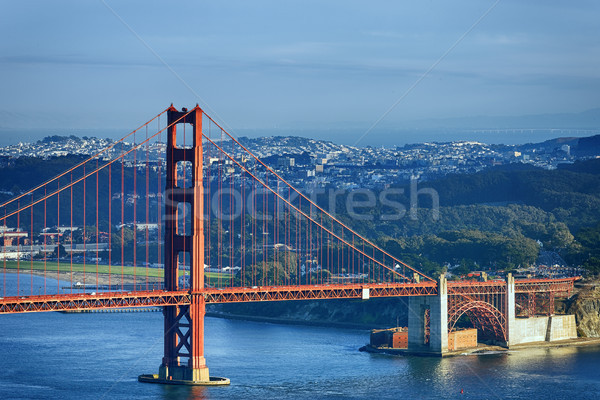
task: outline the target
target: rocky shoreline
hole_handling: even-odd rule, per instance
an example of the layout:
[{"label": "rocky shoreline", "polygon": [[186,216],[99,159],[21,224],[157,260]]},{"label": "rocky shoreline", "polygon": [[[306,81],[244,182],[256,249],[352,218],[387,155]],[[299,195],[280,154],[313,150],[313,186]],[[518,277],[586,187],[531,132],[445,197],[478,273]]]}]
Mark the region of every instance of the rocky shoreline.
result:
[{"label": "rocky shoreline", "polygon": [[574,314],[577,322],[577,332],[579,337],[596,338],[600,337],[600,281],[596,280],[583,280],[575,284],[576,291],[571,297],[564,302],[564,310],[566,314]]},{"label": "rocky shoreline", "polygon": [[[455,356],[482,355],[498,354],[537,348],[552,348],[571,347],[600,346],[600,338],[577,338],[552,342],[535,342],[510,346],[509,348],[495,345],[480,344],[475,348],[468,348],[445,353],[443,357]],[[398,349],[382,347],[375,347],[368,344],[359,349],[359,351],[382,354],[395,355],[425,355],[430,356],[430,354],[426,354],[410,352],[405,349]]]}]

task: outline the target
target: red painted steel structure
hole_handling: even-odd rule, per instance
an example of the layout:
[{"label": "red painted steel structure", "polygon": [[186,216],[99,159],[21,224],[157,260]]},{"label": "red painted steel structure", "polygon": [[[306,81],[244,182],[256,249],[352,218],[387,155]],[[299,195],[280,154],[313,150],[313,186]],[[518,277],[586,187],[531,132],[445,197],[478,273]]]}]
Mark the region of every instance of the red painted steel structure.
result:
[{"label": "red painted steel structure", "polygon": [[472,324],[481,332],[484,337],[493,338],[502,341],[506,341],[507,337],[507,318],[505,297],[506,291],[502,293],[496,293],[492,295],[486,294],[482,296],[476,293],[469,296],[464,294],[454,295],[449,295],[448,302],[448,325],[449,331],[453,331],[460,317],[465,314],[468,316]]},{"label": "red painted steel structure", "polygon": [[[197,106],[193,109],[179,111],[171,106],[124,138],[50,180],[1,205],[0,220],[5,225],[12,217],[20,230],[22,215],[31,215],[31,235],[34,231],[34,207],[43,207],[43,228],[47,226],[47,202],[56,200],[57,243],[60,243],[61,204],[70,204],[70,227],[74,226],[74,187],[82,185],[83,242],[91,244],[95,234],[95,286],[98,294],[47,294],[44,280],[44,295],[6,295],[6,255],[4,259],[4,297],[0,299],[0,313],[12,313],[154,306],[163,306],[165,339],[161,373],[166,380],[174,370],[184,368],[194,379],[208,374],[203,352],[203,337],[205,304],[212,303],[334,299],[376,297],[414,296],[433,296],[439,294],[436,281],[398,260],[352,230],[295,188],[223,129]],[[451,331],[462,314],[467,314],[478,327],[499,339],[506,338],[506,281],[450,281],[448,285],[448,323]],[[136,151],[144,146],[148,152],[149,141],[167,131],[167,140],[164,227],[158,222],[158,231],[164,228],[164,252],[158,245],[158,255],[164,257],[164,290],[148,291],[150,197],[149,158],[147,152],[144,166],[140,169]],[[553,313],[554,296],[572,291],[574,279],[530,279],[516,281],[517,307],[528,316],[538,312]],[[108,240],[111,245],[116,237],[120,242],[120,271],[111,264],[118,257],[108,253],[108,292],[99,292],[99,225],[100,173],[108,171],[108,199],[109,226],[113,213],[120,216],[121,228],[112,236],[108,228]],[[244,197],[252,188],[252,201],[263,203],[250,209],[242,203],[239,222],[205,219],[204,201],[217,199],[218,212],[235,209],[233,197],[227,202],[222,199],[223,193],[234,190],[234,179]],[[128,162],[133,164],[133,216],[129,216],[133,222],[133,289],[127,291],[125,285],[126,253],[125,248],[126,203],[125,166]],[[137,249],[137,199],[145,192],[145,244],[146,266],[145,284],[136,281]],[[221,268],[239,263],[242,269],[236,274],[209,284],[204,272],[206,254],[207,263]],[[89,209],[95,224],[95,232],[86,232],[86,198],[95,196],[95,203]],[[57,260],[57,275],[68,273],[73,288],[73,250],[68,269]],[[180,257],[187,254],[189,261],[189,284],[181,272]],[[111,184],[115,178],[119,203],[113,211]],[[120,292],[116,292],[110,278],[120,273]],[[193,127],[191,147],[185,144],[186,127]],[[135,132],[146,128],[145,140],[136,144]],[[148,124],[159,120],[158,132],[148,135]],[[134,143],[128,151],[123,147],[125,138],[133,136]],[[178,126],[183,128],[183,146],[177,146]],[[191,166],[191,186],[185,183],[185,170]],[[189,205],[189,220],[183,218],[181,205]],[[17,278],[26,271],[17,258]],[[314,271],[309,266],[328,264],[327,274],[321,268]],[[167,113],[167,127],[160,129],[160,118]],[[221,134],[219,139],[213,138],[210,133],[211,125]],[[216,229],[216,243],[211,243],[211,235],[204,232]],[[85,286],[86,252],[84,247],[83,280]],[[138,169],[145,171],[145,179],[137,179]],[[48,258],[45,251],[43,261],[45,278]],[[34,269],[32,258],[29,271],[33,282]],[[145,190],[138,190],[138,183],[146,181]],[[203,131],[203,120],[209,124],[208,133]],[[272,213],[272,220],[258,217]],[[161,186],[160,163],[157,186]],[[120,163],[120,168],[112,168],[112,163]],[[87,179],[92,179],[94,184],[86,186]],[[89,193],[89,186],[95,187],[95,193]],[[73,230],[69,239],[73,246]],[[215,158],[217,168],[211,168]],[[179,174],[183,170],[183,184]]]},{"label": "red painted steel structure", "polygon": [[[92,179],[96,187],[95,215],[92,216],[98,225],[98,176],[102,169],[112,171],[113,162],[121,163],[119,187],[120,210],[114,210],[120,217],[122,227],[117,235],[121,238],[120,270],[121,292],[126,290],[124,285],[125,251],[123,247],[125,231],[125,176],[124,167],[127,156],[137,165],[137,149],[148,148],[150,139],[157,138],[164,131],[168,132],[166,200],[165,252],[158,246],[158,254],[164,256],[166,266],[164,282],[166,290],[188,289],[193,293],[201,292],[204,284],[203,274],[204,254],[208,256],[208,263],[224,266],[223,253],[229,253],[229,263],[232,267],[234,245],[241,248],[238,258],[242,265],[240,281],[235,283],[233,278],[212,284],[224,290],[220,296],[210,294],[211,298],[220,301],[251,301],[265,297],[283,300],[303,298],[329,298],[332,285],[339,284],[345,287],[344,291],[352,291],[357,284],[389,283],[395,288],[403,288],[387,292],[387,295],[427,295],[434,294],[435,281],[396,259],[353,231],[305,196],[218,125],[197,107],[190,111],[178,111],[171,106],[131,133],[88,159],[68,169],[56,177],[1,205],[4,210],[4,217],[0,217],[5,225],[8,218],[17,218],[31,209],[31,231],[33,235],[33,207],[44,205],[44,227],[47,213],[46,202],[55,198],[57,202],[58,225],[60,222],[60,192],[71,194],[65,200],[70,206],[70,226],[74,226],[73,203],[75,185],[83,185],[83,224],[85,228],[86,180]],[[198,251],[191,257],[193,274],[189,286],[185,280],[181,289],[178,275],[177,258],[178,253],[192,253],[194,247],[201,248],[206,244],[202,238],[204,230],[215,226],[209,217],[202,227],[198,218],[192,218],[192,235],[177,232],[178,211],[177,204],[184,203],[193,205],[190,213],[201,216],[205,197],[210,199],[212,194],[210,182],[218,178],[219,188],[227,190],[226,183],[232,189],[232,173],[223,171],[222,166],[228,164],[241,174],[240,182],[242,194],[248,187],[248,181],[255,187],[262,187],[276,201],[277,207],[271,210],[279,220],[283,220],[285,224],[280,225],[263,220],[260,227],[256,219],[259,215],[256,208],[249,210],[242,207],[239,228],[234,224],[229,224],[229,238],[224,237],[223,223],[219,224],[219,246],[212,245],[208,234],[205,251]],[[274,243],[281,242],[283,250],[273,250],[270,256],[282,258],[289,265],[292,254],[308,261],[313,258],[320,258],[321,262],[336,262],[341,265],[330,268],[331,276],[327,277],[320,272],[307,274],[305,279],[299,276],[293,279],[287,275],[280,279],[276,268],[270,277],[266,269],[261,278],[258,274],[267,265],[266,242],[259,237],[262,229],[263,235],[275,231]],[[572,280],[517,280],[516,292],[518,297],[526,296],[528,313],[533,313],[540,299],[547,298],[547,293],[565,293],[572,289]],[[457,283],[449,282],[449,295],[464,293],[479,300],[486,296],[501,296],[504,291],[504,282],[467,282]],[[191,163],[193,171],[191,188],[177,186],[177,164],[183,162]],[[185,125],[193,126],[193,143],[191,147],[177,148],[176,125],[183,125],[183,135],[185,139]],[[203,166],[207,158],[203,153],[203,139],[209,147],[208,157],[218,156],[218,172],[211,176],[211,164],[205,165],[207,182],[203,182]],[[169,124],[164,128],[153,134],[148,135],[148,124],[159,120],[166,113]],[[149,218],[149,178],[148,154],[146,154],[145,176],[146,188],[138,192],[146,194],[146,224]],[[146,281],[144,287],[149,289],[148,276],[148,230],[146,226]],[[146,128],[146,140],[135,144],[135,133]],[[245,239],[245,227],[253,231],[251,249]],[[120,271],[116,268],[111,270],[113,258],[109,252],[109,287],[112,273]],[[325,292],[313,292],[306,288],[315,284],[324,287]],[[134,145],[127,151],[123,146],[126,138],[134,138]],[[73,252],[69,269],[65,268],[73,286]],[[353,273],[354,278],[344,278],[341,274],[333,275],[334,270]],[[216,127],[221,140],[211,137],[210,126]],[[264,291],[253,289],[257,285],[281,288]],[[191,308],[194,313],[202,313],[202,307],[199,302]],[[96,272],[94,281],[98,290],[98,259],[94,262]],[[203,117],[209,124],[209,134],[202,131]],[[133,204],[135,210],[138,190],[134,183]],[[95,255],[98,256],[98,227],[94,230],[96,237]],[[26,266],[20,266],[17,260],[17,274],[26,272]],[[240,239],[239,244],[234,239],[233,232],[236,228]],[[268,176],[273,176],[278,185],[269,184]],[[225,152],[227,139],[231,145],[231,152]],[[133,265],[136,269],[136,251],[133,251]],[[171,322],[178,318],[175,314],[166,318]],[[117,157],[105,162],[112,154],[117,153]],[[83,238],[85,244],[87,234],[84,227]],[[70,182],[65,184],[65,177],[70,175]],[[250,272],[253,276],[246,281],[246,275]],[[297,201],[293,200],[290,193],[295,193]],[[109,217],[113,210],[109,201]],[[408,277],[415,273],[420,279]],[[111,174],[108,178],[110,195]],[[33,280],[33,263],[30,274]],[[263,211],[268,207],[263,201]],[[353,297],[344,293],[341,297]],[[111,232],[109,228],[108,235],[110,242]],[[162,184],[159,173],[158,184]],[[72,244],[73,234],[71,230],[70,236]],[[46,256],[44,256],[44,267],[46,267]],[[235,149],[242,153],[235,155]],[[42,196],[35,195],[42,190]],[[29,205],[25,200],[30,196]],[[203,191],[207,191],[207,196],[203,196]],[[133,229],[134,239],[137,229]],[[93,237],[87,241],[92,244]],[[253,195],[255,199],[260,196],[264,195]],[[44,247],[47,240],[44,235]],[[83,279],[84,285],[86,277],[84,273]],[[218,207],[224,205],[219,201]],[[245,162],[245,158],[253,163]],[[174,357],[170,354],[167,359]],[[159,233],[161,228],[159,219]],[[294,288],[289,290],[283,287]]]},{"label": "red painted steel structure", "polygon": [[0,314],[39,312],[60,311],[73,311],[122,308],[160,306],[173,306],[190,304],[190,295],[188,291],[137,291],[135,292],[111,292],[88,294],[65,294],[17,297],[9,297],[0,299]]},{"label": "red painted steel structure", "polygon": [[[363,289],[369,289],[369,297],[433,296],[438,294],[437,283],[424,282],[404,284],[397,283],[365,284],[321,285],[221,288],[205,288],[201,291],[206,304],[246,302],[337,299],[360,299],[363,295]],[[131,307],[162,306],[172,305],[185,306],[192,304],[190,290],[161,291],[108,292],[93,294],[69,294],[36,296],[8,297],[0,299],[0,313],[15,313]],[[448,281],[450,298],[462,298],[461,305],[470,302],[481,302],[482,297],[502,296],[507,292],[504,281],[492,282]],[[542,291],[544,287],[536,286],[538,292],[565,295],[572,291],[574,279],[553,279],[545,282],[561,290],[546,292]],[[518,289],[523,290],[540,281],[523,280],[515,282]],[[487,300],[488,304],[493,305],[492,300]]]},{"label": "red painted steel structure", "polygon": [[[453,330],[458,320],[463,314],[467,314],[474,325],[486,336],[502,341],[507,341],[506,281],[489,281],[485,282],[473,281],[449,281],[448,286],[448,321],[449,331]],[[538,313],[548,315],[554,314],[554,301],[555,297],[568,294],[573,290],[574,282],[578,278],[563,278],[561,279],[528,279],[515,281],[516,304],[517,308],[523,310],[522,315],[532,316]],[[546,299],[543,303],[539,304],[535,302],[536,297]]]},{"label": "red painted steel structure", "polygon": [[[202,111],[197,105],[192,111],[179,111],[172,107],[168,109],[167,164],[165,222],[165,290],[175,292],[179,290],[179,257],[189,253],[191,285],[189,289],[190,304],[168,306],[164,307],[164,355],[159,375],[161,379],[172,379],[174,369],[184,368],[191,373],[190,380],[208,380],[208,373],[204,356],[204,329],[205,299],[203,294],[204,280],[204,226],[203,207],[204,194],[203,190]],[[193,128],[193,146],[189,148],[177,147],[177,124],[190,124]],[[178,166],[180,162],[192,164],[192,191],[178,184]],[[179,231],[179,206],[184,203],[189,204],[192,231],[189,235]],[[188,363],[182,363],[186,358]]]},{"label": "red painted steel structure", "polygon": [[252,302],[269,301],[306,300],[345,299],[363,299],[363,290],[368,290],[369,298],[374,297],[428,296],[437,294],[437,286],[435,282],[425,282],[423,283],[416,283],[400,284],[396,283],[368,284],[320,285],[287,286],[269,287],[208,289],[204,290],[206,302],[211,303]]}]

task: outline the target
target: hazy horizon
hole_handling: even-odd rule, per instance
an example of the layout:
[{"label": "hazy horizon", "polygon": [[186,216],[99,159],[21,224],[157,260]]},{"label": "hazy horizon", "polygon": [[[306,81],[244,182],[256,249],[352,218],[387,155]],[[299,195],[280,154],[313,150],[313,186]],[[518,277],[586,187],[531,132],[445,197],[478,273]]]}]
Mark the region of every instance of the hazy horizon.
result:
[{"label": "hazy horizon", "polygon": [[[295,136],[311,139],[329,141],[334,143],[359,147],[374,146],[383,146],[388,147],[429,142],[475,141],[487,144],[496,144],[515,145],[531,143],[539,143],[548,140],[566,137],[587,137],[600,134],[600,130],[592,132],[586,130],[570,129],[536,129],[510,130],[491,130],[487,132],[458,130],[441,132],[434,130],[397,130],[380,136],[376,130],[370,137],[368,141],[362,141],[355,145],[357,140],[364,134],[364,130],[351,129],[309,130],[288,129],[248,130],[236,130],[236,137],[246,137],[253,138],[279,136]],[[66,130],[54,129],[42,130],[32,129],[22,130],[0,129],[0,147],[18,144],[19,142],[28,143],[36,142],[48,136],[69,136],[105,138],[117,140],[129,133],[124,131],[117,130],[89,129],[74,129]],[[18,133],[16,137],[13,133]]]},{"label": "hazy horizon", "polygon": [[[27,2],[3,2],[0,31],[5,40],[0,43],[0,128],[23,128],[40,131],[75,131],[88,126],[111,133],[116,127],[125,134],[173,103],[179,108],[197,104],[232,133],[277,129],[326,132],[330,141],[347,142],[348,132],[333,134],[332,129],[357,129],[361,136],[375,126],[360,145],[460,139],[450,134],[422,133],[441,128],[453,132],[470,127],[451,120],[487,118],[491,123],[477,128],[498,129],[494,120],[506,116],[579,114],[600,107],[600,53],[598,49],[600,3],[594,1],[525,3],[514,0],[461,0],[451,3],[440,1],[409,3],[378,1],[368,3],[339,1],[321,2],[234,1],[226,3],[197,2],[185,5],[183,13],[160,3],[133,1],[76,2],[65,0],[50,2],[35,0]],[[598,129],[600,122],[592,126],[543,124],[535,128]],[[407,121],[446,121],[442,126],[407,126]],[[490,140],[521,140],[508,135]]]},{"label": "hazy horizon", "polygon": [[[368,146],[400,146],[407,144],[430,142],[475,141],[490,144],[501,144],[512,145],[541,142],[561,137],[586,137],[600,134],[600,107],[576,113],[546,114],[490,117],[491,116],[459,117],[443,119],[409,120],[399,124],[381,123],[372,130],[366,122],[354,123],[346,122],[325,124],[321,127],[311,126],[309,121],[298,127],[240,128],[229,128],[228,131],[236,137],[246,136],[251,138],[277,136],[295,136],[330,141],[334,143],[361,147]],[[20,142],[35,142],[50,135],[107,138],[117,140],[128,134],[133,129],[103,128],[38,128],[0,127],[0,146],[14,145]]]}]

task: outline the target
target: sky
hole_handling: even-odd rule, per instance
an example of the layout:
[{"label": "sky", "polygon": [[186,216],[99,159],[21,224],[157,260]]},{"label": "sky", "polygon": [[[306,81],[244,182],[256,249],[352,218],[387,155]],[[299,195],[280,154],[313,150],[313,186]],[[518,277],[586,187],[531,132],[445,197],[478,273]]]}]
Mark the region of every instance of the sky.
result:
[{"label": "sky", "polygon": [[152,1],[0,1],[0,135],[0,143],[47,133],[103,132],[116,138],[145,122],[174,102],[175,107],[193,107],[196,103],[236,135],[327,131],[330,140],[366,144],[409,140],[400,133],[424,121],[485,116],[516,116],[534,114],[577,113],[600,107],[600,1],[455,0],[391,1],[203,1],[171,3]]}]

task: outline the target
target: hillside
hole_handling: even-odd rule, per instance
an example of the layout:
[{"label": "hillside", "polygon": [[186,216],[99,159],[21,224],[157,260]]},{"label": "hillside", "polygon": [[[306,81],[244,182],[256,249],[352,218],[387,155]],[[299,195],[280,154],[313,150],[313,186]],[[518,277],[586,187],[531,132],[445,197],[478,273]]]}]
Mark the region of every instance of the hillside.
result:
[{"label": "hillside", "polygon": [[[348,211],[347,204],[352,192],[346,191],[335,198],[335,210],[339,219],[374,241],[391,254],[430,275],[435,275],[451,267],[455,275],[475,270],[509,270],[534,264],[542,251],[556,255],[572,265],[582,265],[592,273],[600,273],[600,162],[599,158],[562,166],[555,170],[546,170],[522,164],[507,165],[472,174],[453,174],[431,181],[419,182],[416,189],[407,184],[374,190],[376,200],[388,195],[388,203],[376,202],[375,206],[354,210],[367,219],[359,218]],[[371,302],[321,302],[273,303],[268,305],[230,305],[211,308],[211,312],[269,318],[273,321],[309,321],[321,324],[349,323],[358,326],[380,327],[402,324],[405,317],[403,304],[391,301]],[[81,160],[80,155],[46,159],[19,158],[4,166],[0,175],[0,189],[4,198],[45,180]],[[107,200],[100,203],[100,229],[108,229],[107,207],[110,201],[108,195],[120,191],[120,169],[113,169],[112,188],[108,190],[108,172],[100,174],[100,198]],[[592,319],[595,305],[586,300],[579,305],[580,320]],[[133,192],[131,185],[134,169],[125,166],[126,192]],[[94,204],[95,190],[87,192],[88,215],[95,215]],[[431,188],[439,197],[439,213],[432,212]],[[329,208],[331,199],[326,191],[316,198],[325,208]],[[412,212],[411,190],[422,190],[416,197],[419,206]],[[113,230],[120,218],[118,200],[112,214]],[[127,219],[132,219],[133,207],[127,206],[124,211]],[[133,241],[132,233],[126,230],[125,241]],[[217,230],[211,230],[212,243],[216,243]],[[29,215],[22,215],[21,224],[27,224]],[[48,207],[54,210],[58,204],[49,200]],[[389,207],[389,200],[404,207]],[[152,250],[150,262],[155,262],[156,251]],[[290,139],[284,145],[295,146],[296,142]],[[133,254],[124,254],[126,260],[132,259]],[[61,208],[70,202],[61,200]],[[152,174],[151,183],[159,177]],[[67,210],[61,210],[61,215],[68,215]],[[385,218],[396,213],[398,218]],[[138,184],[145,181],[140,174]]]}]

